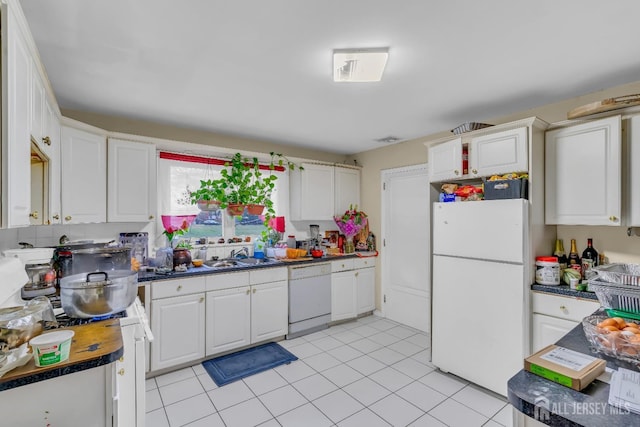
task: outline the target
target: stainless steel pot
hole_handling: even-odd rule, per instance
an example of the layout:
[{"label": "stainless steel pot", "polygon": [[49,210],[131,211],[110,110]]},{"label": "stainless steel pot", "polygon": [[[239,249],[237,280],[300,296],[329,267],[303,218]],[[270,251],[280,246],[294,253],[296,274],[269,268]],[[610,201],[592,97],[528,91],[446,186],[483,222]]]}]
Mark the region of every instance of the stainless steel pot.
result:
[{"label": "stainless steel pot", "polygon": [[90,272],[121,270],[131,270],[131,247],[103,247],[101,248],[91,248],[71,250],[72,261],[71,264],[71,275]]},{"label": "stainless steel pot", "polygon": [[78,318],[89,318],[108,315],[122,311],[132,304],[137,294],[138,273],[128,270],[115,270],[106,272],[95,272],[72,275],[61,279],[60,287],[61,306],[68,316]]}]

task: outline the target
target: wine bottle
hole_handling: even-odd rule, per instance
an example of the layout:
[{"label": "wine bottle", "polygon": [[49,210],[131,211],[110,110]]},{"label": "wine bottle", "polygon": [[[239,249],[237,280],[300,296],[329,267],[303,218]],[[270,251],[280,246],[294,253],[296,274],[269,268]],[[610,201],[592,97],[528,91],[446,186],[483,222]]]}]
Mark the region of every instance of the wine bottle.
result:
[{"label": "wine bottle", "polygon": [[560,270],[561,271],[568,267],[567,266],[567,257],[565,254],[565,252],[562,239],[556,239],[555,245],[555,249],[552,255],[557,256]]},{"label": "wine bottle", "polygon": [[587,248],[583,251],[582,256],[582,268],[584,277],[591,276],[588,273],[593,267],[599,265],[599,259],[598,252],[593,247],[592,238],[587,238]]},{"label": "wine bottle", "polygon": [[571,239],[571,247],[568,258],[568,267],[576,270],[582,275],[582,267],[580,257],[577,251],[576,239]]}]

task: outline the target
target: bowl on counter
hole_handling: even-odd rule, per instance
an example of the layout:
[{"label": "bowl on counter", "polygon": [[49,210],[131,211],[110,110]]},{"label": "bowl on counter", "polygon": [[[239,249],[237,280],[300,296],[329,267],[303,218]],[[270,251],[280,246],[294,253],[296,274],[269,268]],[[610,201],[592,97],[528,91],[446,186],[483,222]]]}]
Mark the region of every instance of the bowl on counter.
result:
[{"label": "bowl on counter", "polygon": [[323,251],[318,249],[314,249],[310,251],[312,257],[315,258],[321,258],[323,255]]},{"label": "bowl on counter", "polygon": [[203,265],[204,261],[200,259],[196,259],[192,260],[193,267],[201,267]]},{"label": "bowl on counter", "polygon": [[[635,333],[634,329],[640,332],[640,321],[630,319],[612,318],[605,315],[592,315],[583,319],[582,323],[584,332],[587,339],[595,350],[609,356],[613,357],[636,364],[640,363],[640,333]],[[604,321],[612,323],[606,319],[621,319],[625,324],[612,327],[603,325]]]}]

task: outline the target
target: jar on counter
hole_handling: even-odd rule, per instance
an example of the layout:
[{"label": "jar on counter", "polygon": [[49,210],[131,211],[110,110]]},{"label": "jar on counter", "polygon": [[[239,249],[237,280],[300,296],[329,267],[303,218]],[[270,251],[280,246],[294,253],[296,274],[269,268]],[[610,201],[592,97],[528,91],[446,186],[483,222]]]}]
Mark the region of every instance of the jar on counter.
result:
[{"label": "jar on counter", "polygon": [[296,247],[296,239],[294,235],[289,235],[287,239],[287,247],[295,249]]},{"label": "jar on counter", "polygon": [[536,270],[535,277],[536,283],[543,285],[560,285],[560,268],[558,258],[554,256],[541,256],[536,258]]}]

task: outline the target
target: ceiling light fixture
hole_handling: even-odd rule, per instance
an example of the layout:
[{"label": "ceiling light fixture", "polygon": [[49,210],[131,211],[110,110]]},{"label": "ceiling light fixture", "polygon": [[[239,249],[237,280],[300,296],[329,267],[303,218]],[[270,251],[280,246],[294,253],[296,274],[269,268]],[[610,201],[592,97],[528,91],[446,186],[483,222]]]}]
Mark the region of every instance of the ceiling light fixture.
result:
[{"label": "ceiling light fixture", "polygon": [[335,82],[373,82],[380,81],[385,68],[388,57],[388,48],[373,48],[369,49],[337,49],[333,51],[333,74]]}]

